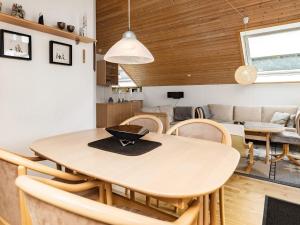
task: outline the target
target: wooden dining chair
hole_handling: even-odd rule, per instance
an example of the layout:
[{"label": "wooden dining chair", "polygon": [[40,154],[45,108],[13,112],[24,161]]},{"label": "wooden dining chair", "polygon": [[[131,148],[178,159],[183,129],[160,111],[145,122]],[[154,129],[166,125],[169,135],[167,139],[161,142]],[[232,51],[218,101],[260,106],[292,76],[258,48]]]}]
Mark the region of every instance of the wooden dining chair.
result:
[{"label": "wooden dining chair", "polygon": [[[203,119],[189,119],[191,120],[186,120],[178,123],[172,127],[167,131],[167,134],[172,135],[181,136],[200,139],[207,140],[224,144],[228,146],[232,146],[231,136],[227,129],[221,124],[211,120]],[[221,225],[225,225],[224,204],[224,187],[222,187],[218,190],[219,194],[220,213]],[[208,196],[204,196],[204,224],[206,225],[208,222]],[[211,201],[216,201],[216,193],[211,193]],[[215,210],[211,208],[211,217],[215,217],[213,214]],[[211,207],[215,207],[212,205],[211,203]]]},{"label": "wooden dining chair", "polygon": [[[42,177],[35,177],[39,180],[46,183],[71,192],[76,192],[84,194],[86,196],[92,194],[84,191],[95,189],[99,190],[98,188],[102,189],[104,187],[97,181],[89,181],[88,177],[66,173],[56,169],[48,167],[35,161],[43,160],[38,157],[30,157],[26,158],[8,151],[0,149],[0,224],[9,225],[26,225],[26,219],[23,213],[25,209],[19,206],[23,205],[16,186],[15,185],[15,180],[18,176],[27,174],[27,170],[33,171],[59,179],[61,181],[47,179]],[[103,194],[100,195],[102,202],[103,200]]]},{"label": "wooden dining chair", "polygon": [[56,225],[60,224],[69,225],[83,225],[87,224],[92,225],[176,225],[196,225],[199,212],[200,205],[198,201],[194,201],[182,216],[174,221],[166,221],[158,217],[154,218],[143,215],[142,212],[132,212],[129,207],[126,210],[96,202],[61,190],[34,180],[27,176],[21,176],[16,179],[16,184],[20,190],[21,195],[23,195],[28,210],[26,215],[31,219],[27,225]]},{"label": "wooden dining chair", "polygon": [[161,134],[163,130],[163,125],[160,119],[152,115],[147,115],[142,114],[144,115],[138,115],[130,118],[121,123],[121,125],[137,125],[142,126],[148,129],[150,132],[159,133]]},{"label": "wooden dining chair", "polygon": [[[164,128],[161,120],[155,116],[151,115],[143,114],[141,115],[137,115],[128,119],[121,123],[121,125],[137,125],[142,126],[146,128],[151,132],[162,134]],[[135,193],[132,191],[130,191],[130,197],[133,201],[135,198]],[[128,196],[129,189],[127,188],[125,188],[125,194]]]}]

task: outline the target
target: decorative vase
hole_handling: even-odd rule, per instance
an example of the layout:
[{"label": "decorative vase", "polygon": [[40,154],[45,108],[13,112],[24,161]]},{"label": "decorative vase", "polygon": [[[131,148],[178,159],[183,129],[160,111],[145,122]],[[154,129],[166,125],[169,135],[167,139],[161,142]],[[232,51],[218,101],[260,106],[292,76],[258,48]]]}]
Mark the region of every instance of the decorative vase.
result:
[{"label": "decorative vase", "polygon": [[21,5],[14,3],[12,7],[11,15],[16,17],[24,19],[25,17],[25,11],[23,9],[22,5]]},{"label": "decorative vase", "polygon": [[39,16],[38,23],[42,25],[44,25],[44,17],[42,13],[40,13]]}]

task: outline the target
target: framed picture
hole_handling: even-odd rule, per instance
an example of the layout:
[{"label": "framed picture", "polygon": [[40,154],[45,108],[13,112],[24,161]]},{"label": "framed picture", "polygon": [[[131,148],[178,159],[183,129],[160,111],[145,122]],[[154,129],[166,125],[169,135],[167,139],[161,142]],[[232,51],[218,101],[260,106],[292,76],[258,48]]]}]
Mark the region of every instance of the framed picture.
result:
[{"label": "framed picture", "polygon": [[0,29],[0,56],[3,57],[18,59],[25,60],[31,60],[32,58],[31,40],[31,36],[29,35],[14,32],[2,29],[1,31]]},{"label": "framed picture", "polygon": [[56,64],[72,66],[72,45],[67,44],[53,41],[50,41],[49,51],[50,55],[49,59],[51,64]]}]

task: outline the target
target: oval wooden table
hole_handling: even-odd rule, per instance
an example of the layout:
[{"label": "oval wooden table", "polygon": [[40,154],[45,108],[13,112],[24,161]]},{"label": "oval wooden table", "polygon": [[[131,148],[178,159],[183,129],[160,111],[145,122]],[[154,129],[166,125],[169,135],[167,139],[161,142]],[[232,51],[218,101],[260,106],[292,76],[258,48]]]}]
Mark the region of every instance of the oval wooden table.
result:
[{"label": "oval wooden table", "polygon": [[239,161],[240,156],[237,150],[232,148],[218,143],[196,139],[152,133],[146,135],[143,139],[162,143],[161,146],[145,154],[138,156],[126,156],[105,151],[94,148],[88,146],[88,143],[112,136],[103,129],[90,130],[51,137],[36,141],[31,146],[31,150],[37,154],[66,167],[84,174],[101,180],[110,184],[116,184],[147,195],[168,198],[181,199],[201,196],[212,193],[222,187],[231,176],[235,170]]}]

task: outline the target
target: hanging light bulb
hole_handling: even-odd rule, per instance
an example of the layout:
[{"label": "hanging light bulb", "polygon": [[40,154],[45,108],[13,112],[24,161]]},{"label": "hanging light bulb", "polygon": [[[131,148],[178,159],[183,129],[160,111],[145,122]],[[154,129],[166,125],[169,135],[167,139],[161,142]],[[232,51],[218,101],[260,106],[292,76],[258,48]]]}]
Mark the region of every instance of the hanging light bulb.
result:
[{"label": "hanging light bulb", "polygon": [[235,74],[235,78],[236,82],[243,85],[247,85],[251,84],[255,82],[257,78],[257,72],[256,67],[249,65],[245,65],[247,66],[241,66],[236,70]]},{"label": "hanging light bulb", "polygon": [[[249,65],[243,65],[245,66],[241,66],[236,70],[235,74],[235,78],[236,82],[242,85],[247,85],[255,83],[255,82],[257,78],[257,70],[255,66]],[[244,17],[243,20],[245,27],[245,31],[247,27],[247,25],[249,22],[249,17]],[[246,55],[248,55],[247,51],[248,51],[247,41],[246,43],[245,41],[245,47]]]},{"label": "hanging light bulb", "polygon": [[154,58],[150,51],[137,39],[135,34],[131,31],[130,4],[130,0],[128,0],[128,31],[126,31],[123,35],[122,39],[112,46],[104,56],[104,60],[109,62],[121,64],[143,64],[152,63],[154,60]]}]

